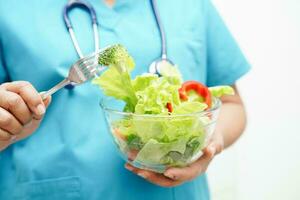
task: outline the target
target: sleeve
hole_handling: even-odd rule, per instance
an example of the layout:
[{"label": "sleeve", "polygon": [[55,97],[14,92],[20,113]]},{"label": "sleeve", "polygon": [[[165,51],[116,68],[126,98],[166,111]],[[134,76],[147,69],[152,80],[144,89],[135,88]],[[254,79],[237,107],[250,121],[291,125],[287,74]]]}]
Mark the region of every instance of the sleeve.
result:
[{"label": "sleeve", "polygon": [[8,74],[6,69],[5,67],[3,54],[3,50],[1,40],[0,41],[0,84],[9,80]]},{"label": "sleeve", "polygon": [[241,51],[241,50],[214,6],[210,0],[204,0],[204,6],[206,34],[207,56],[207,86],[224,85],[231,85],[250,70],[250,66],[247,60]]}]

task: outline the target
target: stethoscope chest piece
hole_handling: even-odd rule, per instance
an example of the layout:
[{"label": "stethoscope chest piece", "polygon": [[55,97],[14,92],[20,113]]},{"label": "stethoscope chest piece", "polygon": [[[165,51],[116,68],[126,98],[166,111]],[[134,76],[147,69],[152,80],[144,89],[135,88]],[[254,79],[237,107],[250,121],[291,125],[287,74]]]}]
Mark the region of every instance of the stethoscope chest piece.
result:
[{"label": "stethoscope chest piece", "polygon": [[163,69],[167,66],[174,66],[173,62],[167,59],[159,59],[154,61],[150,64],[149,69],[149,73],[156,74],[159,76],[162,76],[164,71],[166,71]]}]

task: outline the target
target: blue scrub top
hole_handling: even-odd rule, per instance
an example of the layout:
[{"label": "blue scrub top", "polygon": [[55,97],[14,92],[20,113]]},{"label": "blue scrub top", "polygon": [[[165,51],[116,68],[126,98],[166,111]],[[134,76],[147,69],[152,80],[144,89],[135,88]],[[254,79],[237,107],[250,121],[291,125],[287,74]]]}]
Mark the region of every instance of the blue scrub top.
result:
[{"label": "blue scrub top", "polygon": [[[198,199],[205,200],[209,199],[208,185],[205,176],[201,176],[192,181],[173,188],[164,188],[152,184],[124,169],[124,161],[119,157],[107,131],[99,104],[101,93],[97,87],[88,83],[71,90],[64,89],[53,95],[53,100],[39,129],[30,137],[11,146],[0,153],[0,200],[21,199],[66,200],[71,199],[142,200],[169,200]],[[31,0],[25,1],[11,0],[9,1],[0,1],[0,82],[20,80],[26,80],[30,82],[40,91],[47,90],[65,77],[71,64],[78,59],[62,19],[62,9],[67,1],[57,0]],[[188,0],[184,1],[164,0],[158,0],[158,7],[166,30],[169,58],[179,66],[185,80],[197,80],[205,83],[210,86],[224,84],[234,84],[236,80],[249,70],[249,65],[236,43],[213,6],[209,0]],[[134,75],[146,72],[150,63],[160,56],[160,39],[149,0],[119,0],[113,9],[108,8],[101,0],[89,0],[96,10],[99,21],[100,41],[101,47],[111,44],[120,43],[126,46],[136,61]],[[72,10],[71,17],[80,46],[85,54],[92,52],[94,47],[90,20],[88,14],[79,9]]]}]

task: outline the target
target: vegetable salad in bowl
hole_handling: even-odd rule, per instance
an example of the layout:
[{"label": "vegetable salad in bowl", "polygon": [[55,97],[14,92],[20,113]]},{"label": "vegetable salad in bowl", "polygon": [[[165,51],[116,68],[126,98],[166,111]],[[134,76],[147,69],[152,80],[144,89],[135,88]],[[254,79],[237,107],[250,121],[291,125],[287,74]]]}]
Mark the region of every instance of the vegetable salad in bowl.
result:
[{"label": "vegetable salad in bowl", "polygon": [[111,135],[121,155],[126,161],[139,168],[146,169],[162,173],[169,167],[175,166],[180,167],[186,166],[201,157],[203,148],[205,147],[213,132],[221,105],[220,97],[224,95],[230,95],[234,94],[234,90],[229,86],[225,86],[207,87],[199,82],[195,81],[183,81],[180,72],[176,66],[167,65],[161,68],[160,76],[148,73],[137,76],[133,79],[130,74],[134,67],[134,61],[123,46],[119,45],[114,45],[102,52],[99,58],[99,64],[109,66],[107,70],[100,76],[94,79],[93,83],[99,86],[106,96],[102,99],[101,103]]}]

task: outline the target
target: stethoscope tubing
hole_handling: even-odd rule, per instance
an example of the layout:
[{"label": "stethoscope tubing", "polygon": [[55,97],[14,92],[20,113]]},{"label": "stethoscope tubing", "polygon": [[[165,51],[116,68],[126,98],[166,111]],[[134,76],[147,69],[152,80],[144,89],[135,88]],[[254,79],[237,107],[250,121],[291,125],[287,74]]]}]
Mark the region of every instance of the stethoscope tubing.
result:
[{"label": "stethoscope tubing", "polygon": [[159,13],[157,5],[156,0],[150,0],[152,9],[153,11],[157,26],[159,30],[161,41],[161,58],[163,59],[167,59],[167,57],[166,36],[164,28],[162,24],[161,18]]},{"label": "stethoscope tubing", "polygon": [[63,16],[66,27],[67,28],[71,38],[73,44],[77,53],[80,58],[83,58],[84,56],[80,47],[77,39],[74,32],[72,23],[69,17],[69,12],[74,8],[79,7],[86,10],[90,15],[92,23],[94,40],[95,52],[98,51],[99,47],[99,37],[98,26],[98,22],[95,10],[94,9],[89,3],[83,1],[77,0],[70,0],[66,5],[63,10]]}]

